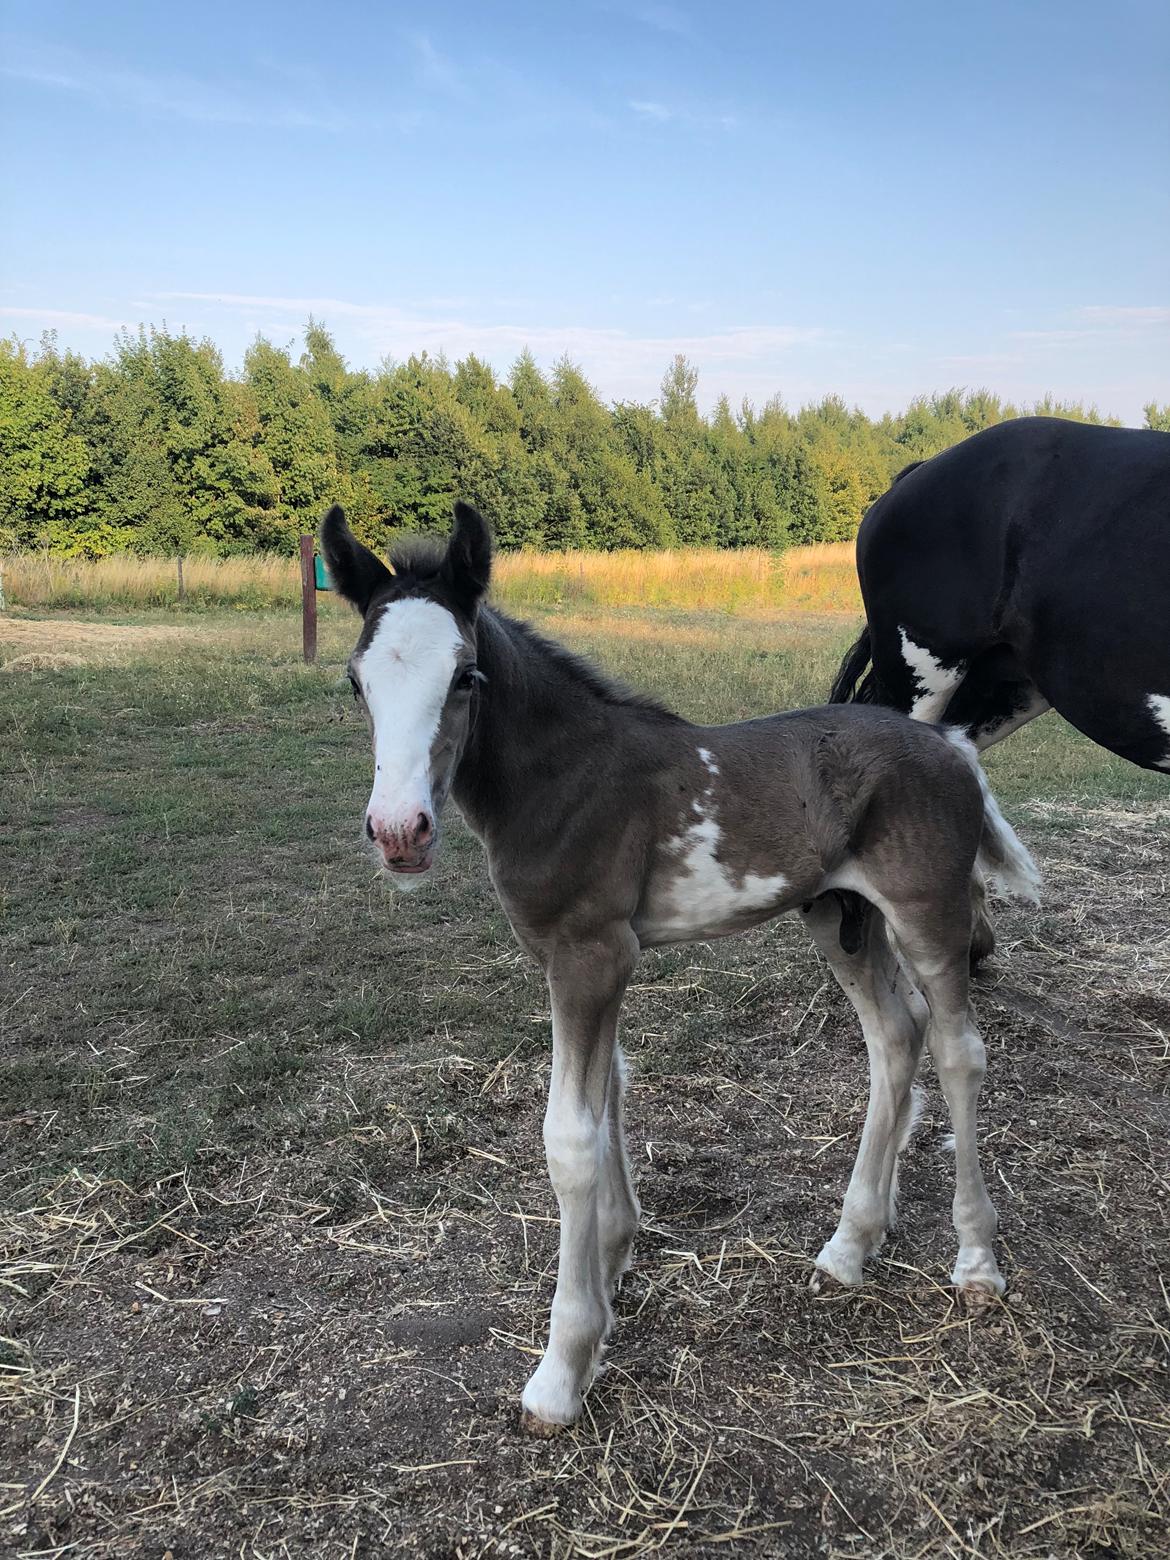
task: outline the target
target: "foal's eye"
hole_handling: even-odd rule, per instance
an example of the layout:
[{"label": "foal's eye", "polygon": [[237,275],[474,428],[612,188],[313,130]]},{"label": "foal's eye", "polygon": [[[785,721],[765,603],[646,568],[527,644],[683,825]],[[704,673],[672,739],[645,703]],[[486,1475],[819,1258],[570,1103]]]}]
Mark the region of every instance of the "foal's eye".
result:
[{"label": "foal's eye", "polygon": [[476,683],[482,680],[482,676],[474,665],[463,667],[455,678],[454,685],[455,691],[468,692],[474,687]]}]

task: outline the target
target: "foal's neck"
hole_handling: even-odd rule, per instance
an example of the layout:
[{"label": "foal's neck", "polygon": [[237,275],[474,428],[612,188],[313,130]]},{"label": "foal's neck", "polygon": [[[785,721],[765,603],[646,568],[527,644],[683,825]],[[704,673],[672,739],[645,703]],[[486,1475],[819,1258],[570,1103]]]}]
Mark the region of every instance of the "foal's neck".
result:
[{"label": "foal's neck", "polygon": [[484,607],[477,623],[477,663],[486,680],[476,698],[471,729],[453,786],[453,797],[475,832],[489,842],[493,833],[542,805],[562,777],[578,777],[588,766],[588,753],[614,741],[619,723],[645,717],[672,722],[676,717],[634,700],[625,703],[601,676],[503,614]]}]

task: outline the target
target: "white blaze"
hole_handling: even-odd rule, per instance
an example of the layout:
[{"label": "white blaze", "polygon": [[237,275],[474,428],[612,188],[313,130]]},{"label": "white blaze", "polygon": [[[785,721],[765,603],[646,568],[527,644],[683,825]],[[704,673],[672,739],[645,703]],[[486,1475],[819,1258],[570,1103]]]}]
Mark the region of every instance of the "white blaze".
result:
[{"label": "white blaze", "polygon": [[411,597],[386,607],[368,646],[354,665],[374,726],[375,775],[369,805],[372,822],[396,827],[411,821],[420,810],[431,811],[430,754],[463,641],[453,616],[436,602]]}]

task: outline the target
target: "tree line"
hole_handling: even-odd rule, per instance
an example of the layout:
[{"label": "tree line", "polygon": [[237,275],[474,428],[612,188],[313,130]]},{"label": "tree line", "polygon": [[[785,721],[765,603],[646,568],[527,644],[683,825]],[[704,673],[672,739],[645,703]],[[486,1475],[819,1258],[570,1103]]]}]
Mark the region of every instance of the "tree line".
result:
[{"label": "tree line", "polygon": [[[423,354],[369,371],[350,369],[324,326],[310,320],[300,355],[258,337],[238,373],[229,373],[212,342],[153,328],[123,333],[103,361],[61,350],[50,332],[34,351],[14,338],[0,342],[0,549],[46,549],[57,555],[95,557],[126,549],[153,554],[291,552],[329,504],[340,500],[367,541],[382,546],[399,530],[442,531],[456,495],[476,503],[491,519],[501,546],[549,549],[751,545],[771,548],[852,537],[864,511],[902,467],[1020,411],[987,391],[951,391],[917,399],[902,413],[873,419],[834,396],[792,412],[777,397],[760,409],[721,398],[710,415],[699,413],[696,370],[681,356],[668,367],[657,401],[605,403],[568,358],[546,373],[524,352],[504,378],[474,355],[455,363]],[[1029,410],[1099,422],[1095,409],[1048,402]],[[1146,408],[1147,425],[1170,428],[1170,406]]]}]

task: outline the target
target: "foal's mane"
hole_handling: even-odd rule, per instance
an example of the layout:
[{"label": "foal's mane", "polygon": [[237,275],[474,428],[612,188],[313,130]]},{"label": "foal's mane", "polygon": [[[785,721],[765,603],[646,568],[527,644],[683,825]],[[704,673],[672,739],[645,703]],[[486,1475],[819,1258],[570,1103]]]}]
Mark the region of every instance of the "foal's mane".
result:
[{"label": "foal's mane", "polygon": [[424,586],[438,575],[445,553],[445,544],[432,538],[420,537],[407,537],[396,542],[389,552],[389,561],[396,580],[405,589]]},{"label": "foal's mane", "polygon": [[639,711],[673,721],[682,718],[658,700],[631,689],[619,680],[609,677],[587,659],[574,653],[559,643],[546,637],[527,623],[514,618],[490,606],[485,610],[504,631],[521,654],[537,658],[598,699],[611,706]]}]

